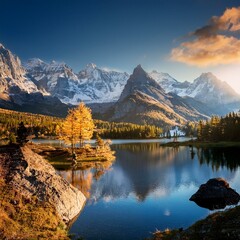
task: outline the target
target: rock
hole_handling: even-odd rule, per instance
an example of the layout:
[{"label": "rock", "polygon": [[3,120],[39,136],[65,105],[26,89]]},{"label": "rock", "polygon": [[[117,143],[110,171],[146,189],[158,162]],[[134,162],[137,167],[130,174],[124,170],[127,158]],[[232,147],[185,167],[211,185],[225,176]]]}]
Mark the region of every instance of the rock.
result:
[{"label": "rock", "polygon": [[41,201],[46,201],[52,204],[55,208],[59,216],[66,222],[68,222],[78,215],[85,203],[86,199],[82,192],[77,189],[70,184],[64,179],[56,173],[55,169],[45,160],[42,157],[35,153],[27,146],[21,147],[16,147],[11,150],[11,156],[9,166],[9,170],[7,175],[7,179],[8,183],[12,185],[16,190],[21,192],[21,194],[28,198],[30,198],[34,196]]},{"label": "rock", "polygon": [[238,203],[240,199],[240,195],[234,190],[233,190],[225,180],[221,178],[214,178],[209,180],[206,184],[202,184],[197,192],[191,196],[190,201],[193,201],[200,206],[211,210],[216,209],[222,209],[226,207],[228,205],[234,205]]}]

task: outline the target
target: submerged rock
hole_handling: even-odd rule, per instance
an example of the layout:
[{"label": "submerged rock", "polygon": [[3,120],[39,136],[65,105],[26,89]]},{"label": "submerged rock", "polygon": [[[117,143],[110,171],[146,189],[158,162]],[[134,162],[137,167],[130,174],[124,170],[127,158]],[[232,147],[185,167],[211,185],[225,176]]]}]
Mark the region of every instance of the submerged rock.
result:
[{"label": "submerged rock", "polygon": [[86,199],[82,192],[77,189],[70,184],[64,179],[56,173],[55,169],[45,160],[26,146],[22,147],[15,146],[8,150],[9,154],[11,154],[8,164],[8,173],[6,178],[7,182],[13,186],[15,190],[20,191],[22,195],[29,198],[36,197],[40,201],[46,201],[52,204],[55,208],[59,216],[66,222],[70,221],[76,216],[77,216],[83,207]]},{"label": "submerged rock", "polygon": [[240,199],[240,195],[234,190],[233,190],[225,180],[221,178],[214,178],[209,180],[206,184],[202,184],[197,192],[191,196],[190,201],[193,201],[200,206],[211,210],[216,209],[222,209],[226,207],[228,205],[234,205],[238,203]]}]

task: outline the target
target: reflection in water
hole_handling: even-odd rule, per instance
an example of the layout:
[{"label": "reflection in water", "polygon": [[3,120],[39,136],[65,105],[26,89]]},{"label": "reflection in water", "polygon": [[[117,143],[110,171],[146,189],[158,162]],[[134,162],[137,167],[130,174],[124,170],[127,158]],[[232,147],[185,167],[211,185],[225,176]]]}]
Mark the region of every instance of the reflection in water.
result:
[{"label": "reflection in water", "polygon": [[84,167],[84,170],[78,170],[74,169],[70,170],[58,171],[59,175],[63,177],[70,183],[77,188],[82,191],[82,192],[88,199],[90,196],[90,190],[92,185],[93,179],[98,180],[106,171],[110,169],[112,162],[100,162],[96,163],[88,163],[88,165]]},{"label": "reflection in water", "polygon": [[[90,199],[90,191],[94,201],[104,198],[107,199],[113,199],[122,197],[126,197],[133,193],[138,201],[144,201],[148,195],[155,194],[153,195],[162,196],[167,194],[175,189],[179,188],[182,184],[187,185],[193,184],[197,186],[202,184],[202,179],[211,176],[211,172],[217,172],[219,176],[223,175],[229,180],[235,176],[226,170],[236,171],[240,164],[237,160],[237,154],[238,148],[213,148],[197,149],[190,147],[163,147],[158,143],[153,143],[149,144],[128,144],[116,145],[114,149],[117,153],[118,162],[115,164],[113,173],[108,173],[104,180],[100,180],[101,176],[105,174],[110,168],[113,163],[105,162],[91,165],[88,165],[88,169],[84,170],[76,170],[60,171],[59,173],[66,179],[85,194]],[[200,173],[196,167],[197,163],[193,162],[197,159],[205,171]],[[92,186],[93,180],[100,182]],[[207,166],[212,166],[210,170]]]},{"label": "reflection in water", "polygon": [[229,170],[234,171],[238,168],[240,164],[239,157],[238,153],[240,149],[237,147],[228,147],[224,148],[203,148],[198,150],[199,156],[199,160],[201,164],[205,163],[211,166],[214,171],[218,171],[220,167],[227,167]]},{"label": "reflection in water", "polygon": [[88,198],[87,204],[80,216],[73,225],[71,229],[72,233],[78,233],[86,239],[142,239],[148,236],[149,232],[159,229],[186,227],[201,218],[207,215],[208,211],[200,208],[188,200],[201,184],[214,177],[224,177],[236,190],[240,190],[240,184],[239,163],[237,163],[236,158],[239,149],[208,149],[184,147],[173,148],[169,147],[163,147],[158,143],[139,143],[137,144],[129,144],[113,145],[112,147],[116,152],[116,160],[113,166],[96,165],[91,169],[61,172],[60,174],[82,191]]}]

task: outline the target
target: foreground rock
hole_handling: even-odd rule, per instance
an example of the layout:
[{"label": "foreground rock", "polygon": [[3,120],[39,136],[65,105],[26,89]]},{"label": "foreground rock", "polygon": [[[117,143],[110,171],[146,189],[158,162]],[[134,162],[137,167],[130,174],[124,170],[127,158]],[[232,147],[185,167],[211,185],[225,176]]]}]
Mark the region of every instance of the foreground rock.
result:
[{"label": "foreground rock", "polygon": [[54,168],[45,160],[26,146],[22,147],[15,146],[13,147],[8,146],[0,149],[0,152],[4,152],[9,161],[5,161],[6,181],[11,187],[22,194],[25,197],[30,199],[36,196],[38,200],[48,202],[54,206],[58,214],[66,223],[79,214],[84,205],[86,199],[84,195],[56,173]]},{"label": "foreground rock", "polygon": [[228,205],[234,205],[238,203],[240,199],[240,195],[235,191],[231,188],[230,189],[229,185],[224,179],[220,178],[213,178],[215,179],[210,179],[206,184],[202,184],[199,189],[195,194],[191,196],[190,201],[193,201],[200,206],[211,210],[216,209],[222,209],[226,207]]}]

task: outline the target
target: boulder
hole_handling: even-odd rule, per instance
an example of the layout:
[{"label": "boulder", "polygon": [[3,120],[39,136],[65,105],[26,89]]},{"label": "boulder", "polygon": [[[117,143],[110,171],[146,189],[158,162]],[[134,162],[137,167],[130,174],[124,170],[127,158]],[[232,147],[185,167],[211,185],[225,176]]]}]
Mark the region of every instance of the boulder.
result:
[{"label": "boulder", "polygon": [[210,179],[207,183],[201,185],[198,191],[194,194],[193,194],[189,200],[194,202],[200,206],[211,210],[218,209],[222,209],[226,207],[228,205],[234,205],[238,203],[240,199],[240,195],[234,190],[233,190],[225,180],[221,178],[212,178],[214,179]]},{"label": "boulder", "polygon": [[86,199],[82,192],[77,189],[70,184],[64,179],[56,173],[55,169],[44,159],[39,155],[33,152],[28,146],[20,147],[17,146],[11,149],[8,149],[8,151],[11,156],[8,163],[9,167],[8,166],[7,182],[13,186],[16,190],[21,192],[21,194],[28,198],[36,197],[40,201],[46,201],[52,204],[55,208],[59,216],[66,222],[68,222],[78,215],[85,203]]}]

